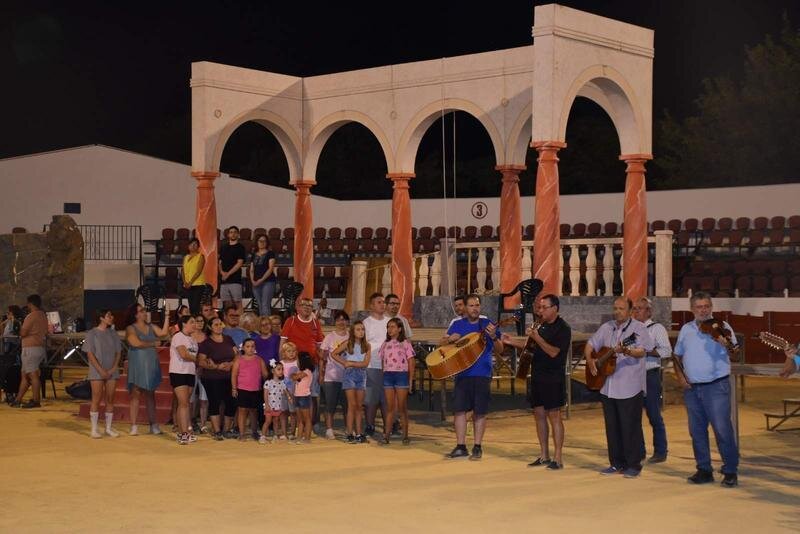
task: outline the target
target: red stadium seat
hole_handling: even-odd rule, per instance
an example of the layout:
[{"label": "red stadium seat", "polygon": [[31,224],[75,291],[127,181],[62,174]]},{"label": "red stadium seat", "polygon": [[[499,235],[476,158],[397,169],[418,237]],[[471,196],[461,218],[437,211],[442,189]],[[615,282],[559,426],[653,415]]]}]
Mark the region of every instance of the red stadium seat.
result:
[{"label": "red stadium seat", "polygon": [[769,244],[773,246],[779,246],[783,244],[786,237],[784,228],[775,228],[770,230],[768,235],[769,239]]},{"label": "red stadium seat", "polygon": [[559,228],[560,232],[560,237],[561,239],[565,239],[569,237],[571,229],[571,224],[561,223]]},{"label": "red stadium seat", "polygon": [[354,239],[345,239],[344,242],[344,247],[350,254],[354,253],[358,251],[358,240]]},{"label": "red stadium seat", "polygon": [[698,230],[699,223],[697,219],[695,218],[689,218],[684,221],[684,228],[685,230],[690,232],[694,232]]},{"label": "red stadium seat", "polygon": [[330,252],[336,254],[341,254],[344,250],[344,241],[341,239],[330,239]]},{"label": "red stadium seat", "polygon": [[373,239],[369,238],[363,238],[358,240],[358,246],[360,251],[364,253],[371,253],[375,251],[375,244]]},{"label": "red stadium seat", "polygon": [[593,238],[601,236],[602,227],[600,223],[593,222],[595,223],[590,223],[587,227],[587,237]]},{"label": "red stadium seat", "polygon": [[786,217],[782,216],[773,216],[770,220],[770,229],[784,229],[786,224]]},{"label": "red stadium seat", "polygon": [[479,230],[479,239],[482,241],[488,241],[492,240],[493,234],[493,227],[488,225],[482,225]]},{"label": "red stadium seat", "polygon": [[726,231],[730,231],[732,228],[733,224],[733,220],[729,217],[720,218],[717,224],[719,230]]},{"label": "red stadium seat", "polygon": [[729,235],[729,246],[734,247],[741,246],[744,238],[744,230],[732,230]]},{"label": "red stadium seat", "polygon": [[651,229],[654,233],[656,231],[665,230],[666,229],[666,225],[665,221],[661,220],[655,220],[657,221],[653,221],[651,225]]},{"label": "red stadium seat", "polygon": [[269,229],[267,235],[270,240],[274,240],[281,239],[281,229],[279,228],[274,228],[274,227]]},{"label": "red stadium seat", "polygon": [[753,222],[753,228],[756,230],[760,230],[762,231],[767,229],[768,224],[769,220],[765,217],[757,217]]},{"label": "red stadium seat", "polygon": [[[534,224],[530,224],[525,226],[523,233],[523,239],[526,240],[531,240],[534,238],[535,230],[535,226]],[[483,227],[486,228],[492,228],[490,227]]]},{"label": "red stadium seat", "polygon": [[722,245],[725,235],[722,231],[718,230],[713,230],[710,234],[708,240],[708,245],[714,247],[718,247]]},{"label": "red stadium seat", "polygon": [[789,280],[787,276],[783,275],[776,275],[771,278],[770,285],[771,293],[775,296],[783,296],[784,290],[789,288]]},{"label": "red stadium seat", "polygon": [[762,245],[764,240],[764,235],[763,231],[759,230],[753,230],[748,233],[748,240],[747,244],[751,247],[757,247]]},{"label": "red stadium seat", "polygon": [[288,279],[289,275],[289,267],[279,266],[277,269],[276,274],[277,278],[283,280]]},{"label": "red stadium seat", "polygon": [[162,239],[169,240],[171,241],[175,239],[175,233],[174,229],[170,228],[164,228],[161,233]]},{"label": "red stadium seat", "polygon": [[388,239],[384,238],[379,238],[375,240],[375,249],[378,253],[385,254],[389,252],[389,248],[390,244]]},{"label": "red stadium seat", "polygon": [[342,235],[342,229],[338,227],[333,227],[328,230],[328,237],[331,239],[341,239]]},{"label": "red stadium seat", "polygon": [[456,239],[461,237],[461,228],[457,226],[450,226],[447,231],[447,234],[449,238],[454,238]]},{"label": "red stadium seat", "polygon": [[[240,231],[240,240],[243,241],[248,241],[252,240],[252,230],[249,228],[241,228]],[[181,230],[178,230],[178,235],[180,235]]]},{"label": "red stadium seat", "polygon": [[178,228],[175,234],[175,239],[178,240],[186,240],[190,239],[190,232],[188,228]]},{"label": "red stadium seat", "polygon": [[284,228],[283,233],[283,238],[286,239],[294,239],[295,235],[295,232],[293,227],[287,227],[289,228]]},{"label": "red stadium seat", "polygon": [[254,240],[255,240],[257,236],[263,235],[267,236],[267,232],[265,228],[261,227],[254,229],[253,232]]},{"label": "red stadium seat", "polygon": [[618,235],[618,224],[615,222],[606,222],[603,227],[603,232],[605,236],[614,236]]},{"label": "red stadium seat", "polygon": [[721,297],[729,296],[733,296],[734,292],[734,277],[727,275],[718,278],[718,282],[717,284],[718,288],[717,295]]},{"label": "red stadium seat", "polygon": [[326,228],[320,227],[316,227],[313,231],[313,238],[316,239],[325,239],[327,234],[327,232]]},{"label": "red stadium seat", "polygon": [[747,217],[740,217],[736,219],[735,226],[736,229],[745,231],[749,229],[751,220]]},{"label": "red stadium seat", "polygon": [[329,239],[313,239],[315,252],[322,253],[328,253],[331,247]]},{"label": "red stadium seat", "polygon": [[582,223],[578,223],[572,226],[572,235],[576,238],[581,238],[585,237],[586,233],[586,224]]},{"label": "red stadium seat", "polygon": [[277,254],[282,253],[284,249],[284,245],[282,240],[278,239],[269,239],[269,246],[271,251]]},{"label": "red stadium seat", "polygon": [[432,229],[433,228],[425,226],[427,227],[422,227],[419,229],[418,236],[419,239],[427,240],[432,238]]},{"label": "red stadium seat", "polygon": [[416,227],[412,227],[412,240],[417,239],[418,237],[418,228]]},{"label": "red stadium seat", "polygon": [[436,226],[433,231],[433,235],[434,239],[439,240],[445,238],[446,234],[446,230],[444,226]]},{"label": "red stadium seat", "polygon": [[800,215],[794,215],[788,218],[787,224],[788,228],[795,229],[800,229]]},{"label": "red stadium seat", "polygon": [[701,229],[705,232],[710,232],[714,230],[716,225],[716,219],[708,217],[702,219],[701,224]]},{"label": "red stadium seat", "polygon": [[741,276],[736,279],[735,286],[738,291],[740,297],[748,296],[751,292],[752,288],[752,282],[750,276]]},{"label": "red stadium seat", "polygon": [[673,234],[678,234],[678,232],[680,232],[682,225],[682,221],[677,219],[672,219],[667,222],[667,229],[673,231]]},{"label": "red stadium seat", "polygon": [[358,235],[358,230],[354,227],[349,227],[345,228],[344,233],[345,239],[357,239]]},{"label": "red stadium seat", "polygon": [[389,232],[388,228],[384,227],[380,227],[375,230],[375,238],[378,239],[388,239],[389,233]]},{"label": "red stadium seat", "polygon": [[478,230],[476,226],[467,226],[464,230],[464,236],[465,240],[470,241],[476,241],[477,237]]},{"label": "red stadium seat", "polygon": [[369,227],[362,227],[360,231],[360,239],[372,239],[374,234],[373,228]]}]

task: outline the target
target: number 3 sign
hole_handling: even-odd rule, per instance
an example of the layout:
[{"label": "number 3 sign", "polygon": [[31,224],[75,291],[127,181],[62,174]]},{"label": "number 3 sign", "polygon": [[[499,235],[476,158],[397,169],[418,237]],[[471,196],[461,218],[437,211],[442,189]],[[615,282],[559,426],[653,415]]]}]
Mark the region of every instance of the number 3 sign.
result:
[{"label": "number 3 sign", "polygon": [[473,217],[477,219],[481,219],[485,218],[488,212],[488,207],[484,202],[480,201],[474,203],[471,208],[471,213]]}]

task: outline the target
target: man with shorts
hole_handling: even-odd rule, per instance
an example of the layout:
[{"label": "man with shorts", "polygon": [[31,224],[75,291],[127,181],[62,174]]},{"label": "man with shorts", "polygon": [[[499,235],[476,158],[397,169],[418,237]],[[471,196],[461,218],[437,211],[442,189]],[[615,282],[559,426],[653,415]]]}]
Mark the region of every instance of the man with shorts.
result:
[{"label": "man with shorts", "polygon": [[379,352],[380,347],[386,339],[386,328],[389,318],[385,314],[386,305],[383,293],[376,292],[369,296],[369,307],[370,315],[363,320],[367,341],[370,345],[370,360],[367,369],[366,389],[364,401],[366,408],[366,424],[365,433],[368,437],[375,433],[375,421],[379,407],[384,425],[389,425],[386,421],[385,401],[382,362]]},{"label": "man with shorts", "polygon": [[[563,469],[562,452],[564,437],[564,425],[561,416],[561,409],[566,403],[566,368],[571,339],[571,327],[559,316],[560,304],[558,297],[552,294],[541,296],[535,303],[535,315],[539,317],[540,326],[537,328],[529,327],[527,331],[528,338],[533,342],[531,384],[531,399],[541,451],[540,456],[527,466],[532,467],[543,466],[552,470]],[[502,337],[504,343],[524,349],[527,341],[518,341],[504,333]],[[549,430],[552,429],[554,445],[554,455],[551,460],[549,452]]]},{"label": "man with shorts", "polygon": [[[46,315],[42,309],[41,297],[37,294],[33,294],[27,297],[27,305],[29,312],[25,318],[20,329],[21,347],[21,380],[16,398],[12,406],[18,406],[22,408],[37,408],[41,406],[40,365],[44,362],[46,355],[45,342],[48,326]],[[32,399],[21,405],[22,398],[30,386],[32,393]]]},{"label": "man with shorts", "polygon": [[239,229],[235,226],[231,226],[227,231],[227,236],[228,240],[221,248],[219,255],[219,271],[221,280],[219,292],[220,299],[224,305],[234,304],[240,315],[243,311],[242,300],[242,268],[246,259],[246,251],[243,245],[239,241]]},{"label": "man with shorts", "polygon": [[[458,445],[445,457],[449,459],[469,458],[471,460],[480,460],[482,456],[482,440],[485,430],[490,398],[490,386],[493,369],[493,354],[501,354],[504,347],[495,324],[480,316],[480,299],[477,295],[471,294],[465,298],[466,317],[454,322],[447,330],[447,335],[441,340],[441,344],[454,343],[463,336],[475,332],[484,332],[486,345],[475,364],[455,376],[455,383],[453,407],[454,413],[454,422]],[[467,414],[469,411],[473,412],[474,444],[471,455],[466,449]]]},{"label": "man with shorts", "polygon": [[312,373],[312,382],[310,388],[312,415],[312,422],[316,427],[319,420],[319,398],[320,392],[319,371],[321,355],[321,346],[324,336],[320,323],[313,314],[313,305],[312,300],[306,297],[302,297],[297,300],[296,309],[296,314],[286,319],[281,332],[281,344],[286,341],[290,341],[296,345],[298,353],[307,352],[311,357],[314,364],[314,369]]}]

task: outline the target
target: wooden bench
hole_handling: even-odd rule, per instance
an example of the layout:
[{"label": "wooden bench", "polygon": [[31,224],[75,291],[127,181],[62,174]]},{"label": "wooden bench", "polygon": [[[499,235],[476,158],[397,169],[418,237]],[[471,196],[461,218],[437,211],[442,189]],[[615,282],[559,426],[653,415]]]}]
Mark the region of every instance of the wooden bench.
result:
[{"label": "wooden bench", "polygon": [[[796,398],[792,399],[783,399],[783,413],[765,413],[766,425],[767,430],[772,431],[776,431],[778,427],[791,418],[800,417],[800,398]],[[777,423],[771,425],[770,423],[771,419],[778,419]],[[783,429],[786,430],[799,430],[800,428],[793,428],[791,429]],[[790,407],[795,407],[790,411]]]}]

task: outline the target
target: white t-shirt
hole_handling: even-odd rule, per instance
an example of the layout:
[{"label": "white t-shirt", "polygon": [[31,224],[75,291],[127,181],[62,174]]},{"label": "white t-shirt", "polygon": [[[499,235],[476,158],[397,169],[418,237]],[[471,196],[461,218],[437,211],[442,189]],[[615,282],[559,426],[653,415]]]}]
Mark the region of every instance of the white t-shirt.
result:
[{"label": "white t-shirt", "polygon": [[195,362],[184,360],[178,352],[177,347],[182,346],[186,347],[188,352],[196,357],[198,353],[198,344],[193,338],[178,331],[172,338],[170,346],[170,357],[169,372],[179,374],[190,374],[194,375],[196,373]]},{"label": "white t-shirt", "polygon": [[368,368],[373,369],[382,369],[382,362],[378,352],[383,342],[386,340],[387,334],[386,328],[389,318],[384,316],[382,319],[376,319],[370,316],[363,320],[365,328],[367,342],[370,344],[370,360]]}]

